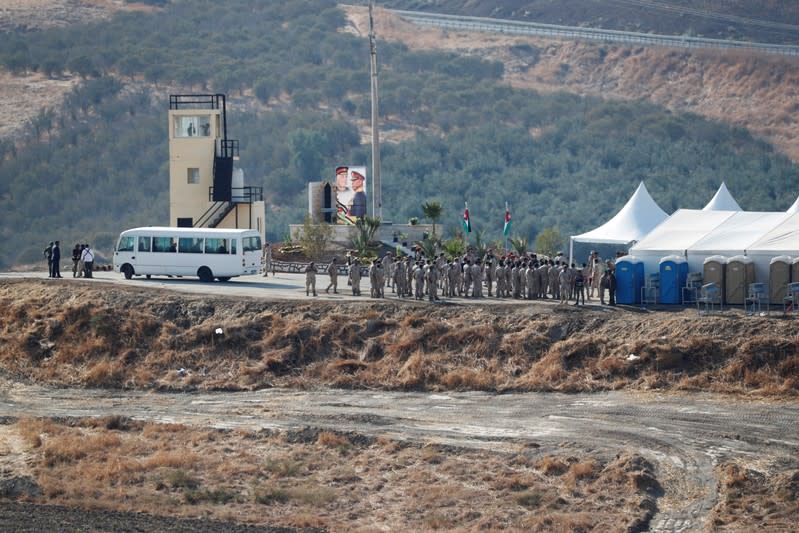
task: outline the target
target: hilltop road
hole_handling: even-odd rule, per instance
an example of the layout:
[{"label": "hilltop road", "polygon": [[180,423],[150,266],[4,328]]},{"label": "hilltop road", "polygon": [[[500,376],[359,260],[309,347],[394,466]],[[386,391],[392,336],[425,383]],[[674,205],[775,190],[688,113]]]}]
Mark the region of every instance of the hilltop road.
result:
[{"label": "hilltop road", "polygon": [[[734,50],[793,56],[799,55],[799,46],[703,38],[697,37],[662,35],[571,26],[567,26],[493,18],[443,14],[415,11],[389,10],[404,19],[415,24],[451,30],[475,31],[568,40],[583,40],[607,43],[647,46],[659,46],[673,48],[692,48]],[[776,23],[769,23],[772,28],[795,33],[798,27],[792,25]]]}]

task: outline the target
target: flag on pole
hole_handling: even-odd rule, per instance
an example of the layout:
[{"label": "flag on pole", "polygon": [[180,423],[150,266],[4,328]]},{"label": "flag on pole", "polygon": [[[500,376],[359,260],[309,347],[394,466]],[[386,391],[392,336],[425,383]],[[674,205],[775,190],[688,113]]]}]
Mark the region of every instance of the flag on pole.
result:
[{"label": "flag on pole", "polygon": [[469,212],[468,207],[468,203],[465,202],[465,209],[464,211],[462,224],[465,232],[470,233],[471,231],[471,224]]},{"label": "flag on pole", "polygon": [[506,201],[506,207],[505,212],[503,232],[503,236],[507,237],[510,234],[512,222],[510,212]]}]

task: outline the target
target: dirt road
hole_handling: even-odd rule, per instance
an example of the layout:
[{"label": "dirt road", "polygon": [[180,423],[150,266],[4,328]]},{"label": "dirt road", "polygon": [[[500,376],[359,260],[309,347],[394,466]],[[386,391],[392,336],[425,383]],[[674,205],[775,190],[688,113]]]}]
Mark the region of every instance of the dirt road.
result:
[{"label": "dirt road", "polygon": [[319,428],[465,447],[499,450],[524,443],[546,450],[599,451],[612,456],[624,449],[640,453],[658,466],[658,477],[665,490],[650,531],[687,531],[702,528],[717,498],[714,468],[721,461],[740,460],[767,470],[769,465],[795,463],[799,445],[799,403],[746,403],[715,395],[670,396],[611,393],[564,395],[560,394],[418,393],[328,390],[303,391],[276,389],[244,393],[202,393],[180,394],[55,389],[4,382],[0,396],[0,416],[73,417],[94,417],[121,415],[143,420],[220,428],[278,429]]}]

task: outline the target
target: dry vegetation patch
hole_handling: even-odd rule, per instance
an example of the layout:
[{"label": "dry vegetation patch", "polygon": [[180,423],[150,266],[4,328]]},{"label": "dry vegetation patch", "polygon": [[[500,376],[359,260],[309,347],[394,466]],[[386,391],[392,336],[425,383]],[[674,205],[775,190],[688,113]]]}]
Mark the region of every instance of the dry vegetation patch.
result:
[{"label": "dry vegetation patch", "polygon": [[539,449],[521,446],[517,453],[498,453],[410,443],[326,431],[278,432],[219,431],[139,422],[117,418],[63,420],[21,419],[4,426],[5,434],[14,435],[25,445],[36,489],[21,498],[26,501],[98,509],[110,509],[239,521],[243,523],[325,528],[329,530],[369,531],[378,528],[415,531],[458,528],[464,531],[491,530],[574,530],[579,526],[598,531],[623,531],[650,520],[659,488],[656,480],[640,483],[641,476],[651,476],[651,466],[639,456],[623,453],[611,460],[589,453],[579,459],[566,455],[540,455]]},{"label": "dry vegetation patch", "polygon": [[99,288],[88,283],[57,284],[31,280],[4,282],[0,287],[0,331],[5,341],[0,347],[0,367],[9,376],[47,384],[119,388],[187,390],[195,389],[248,390],[274,386],[304,387],[325,386],[403,390],[478,390],[495,391],[698,390],[794,397],[799,389],[799,348],[793,316],[745,317],[741,314],[698,318],[695,311],[639,313],[620,309],[614,312],[588,309],[578,313],[556,313],[547,305],[513,306],[500,305],[431,307],[410,302],[297,303],[202,297],[116,286]]},{"label": "dry vegetation patch", "polygon": [[796,527],[796,518],[799,514],[799,464],[793,460],[792,464],[745,465],[736,463],[723,463],[716,469],[720,479],[720,500],[711,513],[711,522],[715,531],[793,531]]}]

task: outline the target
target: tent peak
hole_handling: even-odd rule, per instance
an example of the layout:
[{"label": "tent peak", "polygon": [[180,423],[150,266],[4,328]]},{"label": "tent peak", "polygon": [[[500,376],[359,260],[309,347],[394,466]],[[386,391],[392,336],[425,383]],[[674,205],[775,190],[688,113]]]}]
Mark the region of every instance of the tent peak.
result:
[{"label": "tent peak", "polygon": [[659,207],[648,192],[642,180],[636,190],[622,208],[609,220],[605,224],[586,233],[572,237],[572,241],[581,242],[608,243],[625,244],[638,240],[644,236],[661,222],[667,218],[668,214]]},{"label": "tent peak", "polygon": [[729,191],[725,183],[723,181],[715,194],[705,207],[701,210],[706,211],[743,211],[739,205]]}]

